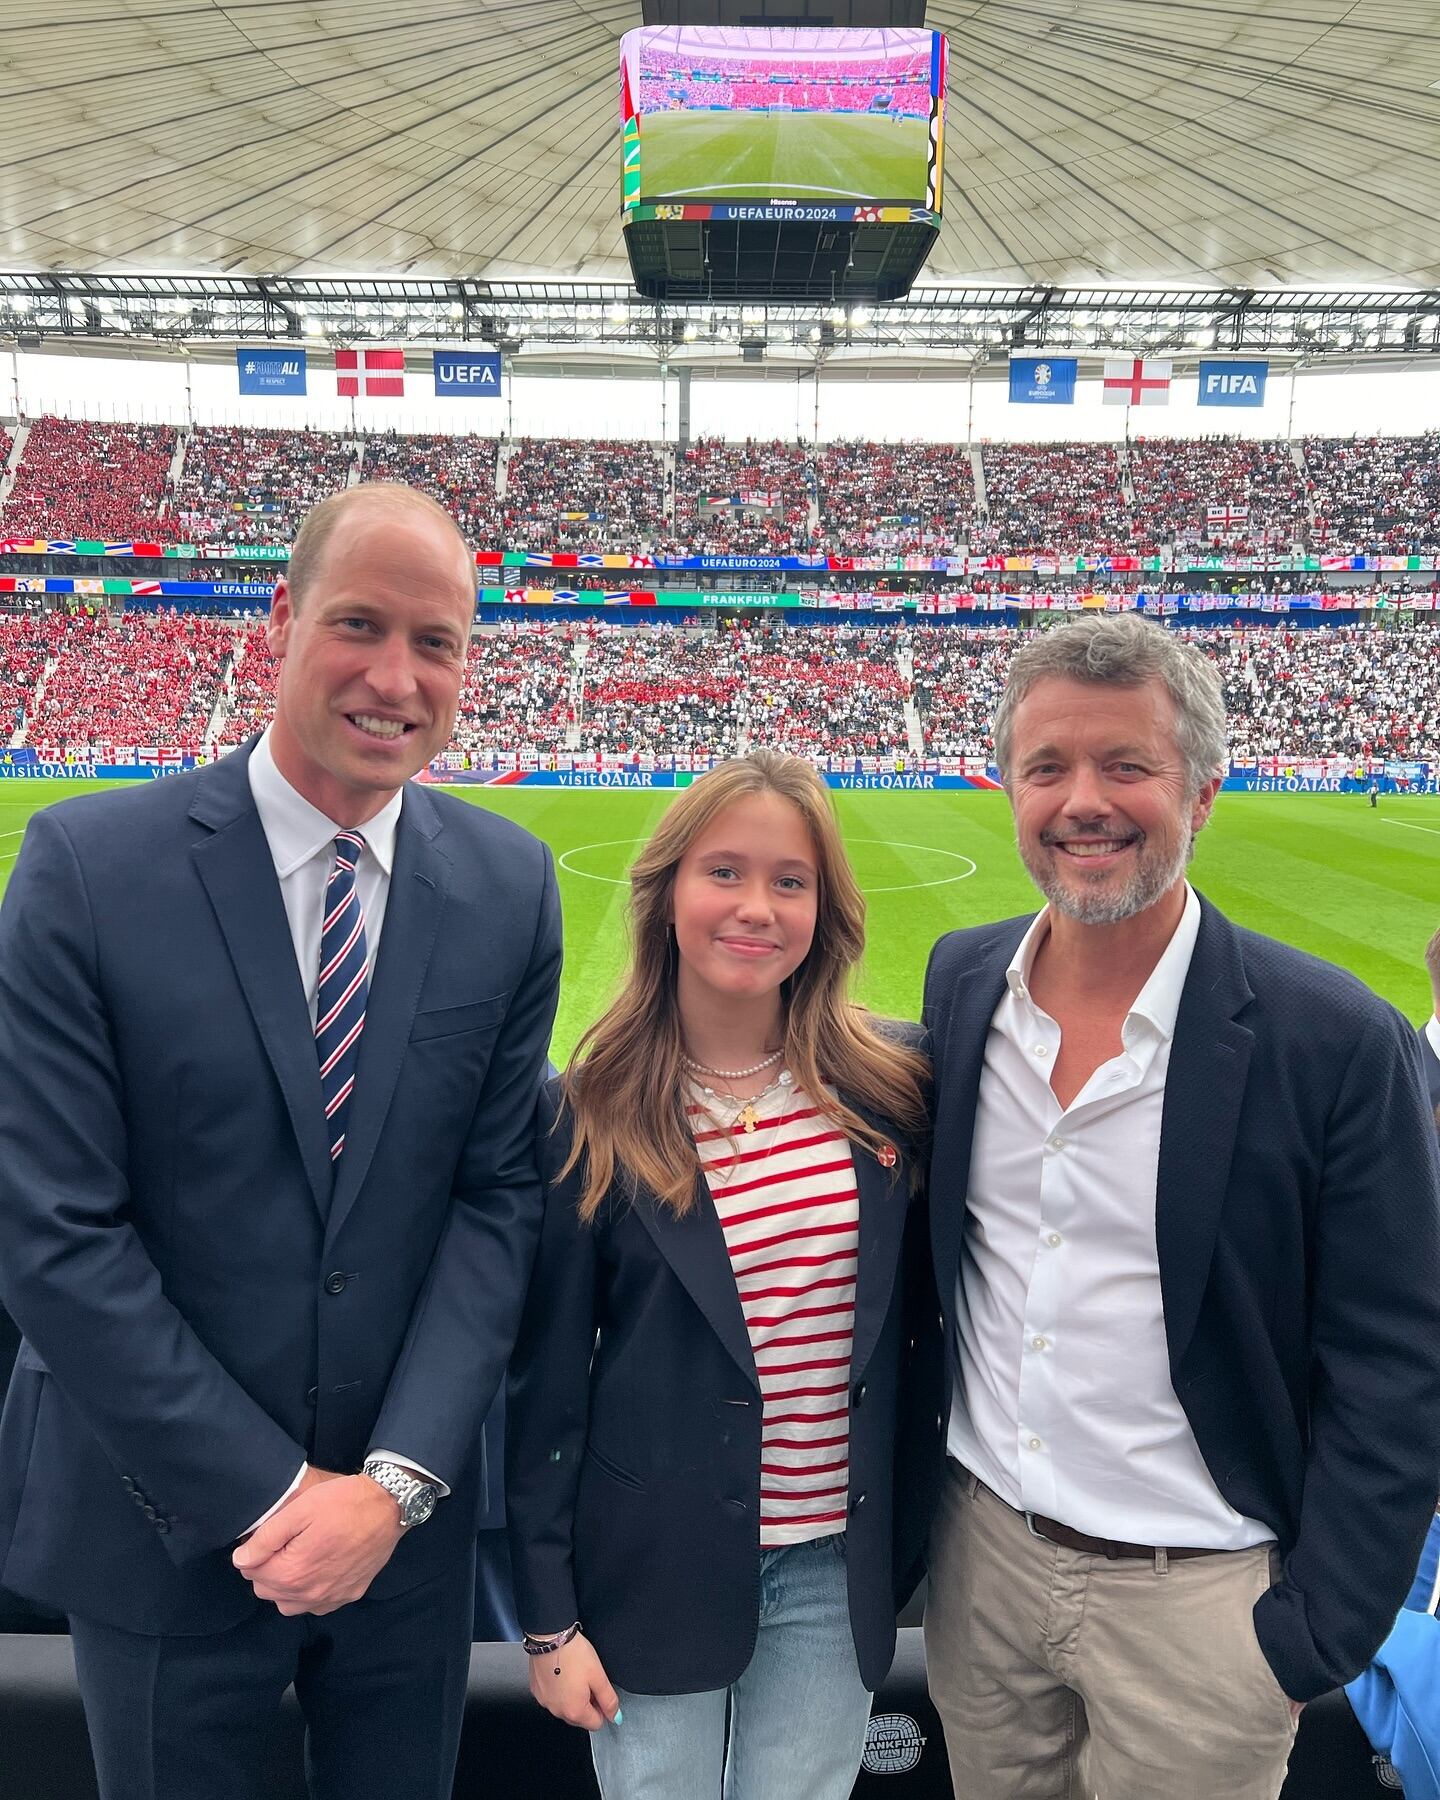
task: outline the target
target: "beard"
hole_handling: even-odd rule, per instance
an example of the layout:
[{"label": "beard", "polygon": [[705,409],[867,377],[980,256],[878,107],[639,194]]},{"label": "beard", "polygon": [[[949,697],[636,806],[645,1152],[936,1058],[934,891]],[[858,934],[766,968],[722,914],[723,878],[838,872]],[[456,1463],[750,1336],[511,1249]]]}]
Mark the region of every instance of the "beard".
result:
[{"label": "beard", "polygon": [[[1186,832],[1170,855],[1151,843],[1145,833],[1139,833],[1134,852],[1134,865],[1128,877],[1118,886],[1103,869],[1086,873],[1084,861],[1068,859],[1080,878],[1078,888],[1062,876],[1055,860],[1066,853],[1055,848],[1055,837],[1042,831],[1040,851],[1032,851],[1017,839],[1017,848],[1029,876],[1049,904],[1058,912],[1083,925],[1117,924],[1150,908],[1166,895],[1184,875],[1193,854],[1193,835]],[[1121,834],[1080,827],[1075,835],[1120,838]]]}]

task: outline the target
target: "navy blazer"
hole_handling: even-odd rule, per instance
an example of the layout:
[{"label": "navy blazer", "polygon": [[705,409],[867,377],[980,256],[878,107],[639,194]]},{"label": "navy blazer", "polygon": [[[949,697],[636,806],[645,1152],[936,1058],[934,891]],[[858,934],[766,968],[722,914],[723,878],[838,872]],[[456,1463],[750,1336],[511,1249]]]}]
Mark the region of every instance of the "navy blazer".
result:
[{"label": "navy blazer", "polygon": [[[642,1187],[632,1201],[618,1178],[590,1227],[578,1222],[579,1171],[559,1179],[571,1139],[556,1080],[540,1096],[540,1159],[547,1190],[544,1227],[508,1385],[507,1510],[521,1626],[536,1632],[581,1620],[613,1683],[640,1693],[704,1692],[724,1688],[742,1674],[753,1654],[759,1614],[762,1401],[747,1329],[721,1226],[703,1177],[697,1176],[697,1207],[680,1219]],[[860,1199],[860,1246],[851,1366],[847,1562],[851,1622],[862,1678],[874,1690],[888,1669],[895,1649],[896,1585],[912,1584],[926,1509],[895,1480],[900,1389],[913,1353],[905,1310],[906,1272],[932,1320],[921,1205],[912,1202],[910,1152],[897,1134],[890,1133],[899,1155],[891,1170],[860,1146],[852,1146]]]},{"label": "navy blazer", "polygon": [[[1271,939],[1234,926],[1206,901],[1180,1006],[1166,1082],[1156,1197],[1156,1229],[1171,1378],[1209,1472],[1229,1505],[1273,1530],[1284,1560],[1282,1578],[1254,1607],[1257,1638],[1284,1691],[1302,1701],[1349,1681],[1371,1659],[1405,1597],[1440,1489],[1440,1169],[1412,1027],[1351,975]],[[936,1063],[937,1119],[931,1180],[932,1243],[947,1345],[955,1344],[958,1269],[975,1110],[986,1039],[1010,961],[1032,919],[1028,917],[949,934],[934,947],[925,998]]]},{"label": "navy blazer", "polygon": [[407,783],[343,1157],[332,1180],[313,1033],[271,854],[249,790],[248,749],[192,773],[56,805],[32,819],[0,913],[0,1297],[25,1334],[0,1426],[0,1583],[47,1606],[146,1633],[221,1631],[259,1604],[229,1559],[237,1537],[284,1491],[302,1462],[353,1472],[373,1445],[412,1457],[451,1485],[431,1521],[406,1536],[370,1591],[383,1597],[428,1579],[470,1550],[486,1481],[479,1425],[501,1378],[524,1296],[542,1211],[531,1118],[554,1011],[561,951],[551,855],[536,839],[479,808]]}]

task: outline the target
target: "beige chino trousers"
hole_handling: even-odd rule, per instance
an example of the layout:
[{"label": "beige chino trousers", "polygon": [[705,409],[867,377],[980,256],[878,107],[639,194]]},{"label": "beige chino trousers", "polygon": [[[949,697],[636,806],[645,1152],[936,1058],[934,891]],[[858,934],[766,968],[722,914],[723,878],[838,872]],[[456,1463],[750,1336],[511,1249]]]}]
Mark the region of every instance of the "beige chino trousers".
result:
[{"label": "beige chino trousers", "polygon": [[1033,1535],[1024,1520],[951,1460],[932,1536],[925,1638],[930,1691],[944,1727],[956,1800],[1275,1800],[1284,1780],[1295,1729],[1288,1700],[1259,1649],[1251,1609],[1272,1581],[1271,1546],[1188,1559],[1115,1559],[1058,1547]]}]

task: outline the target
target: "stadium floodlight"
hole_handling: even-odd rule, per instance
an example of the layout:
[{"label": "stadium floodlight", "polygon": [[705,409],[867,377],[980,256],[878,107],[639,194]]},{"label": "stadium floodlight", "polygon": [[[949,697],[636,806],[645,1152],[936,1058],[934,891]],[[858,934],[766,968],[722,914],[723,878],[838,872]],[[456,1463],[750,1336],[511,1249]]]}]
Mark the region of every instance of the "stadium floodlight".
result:
[{"label": "stadium floodlight", "polygon": [[683,337],[685,342],[693,343],[699,338],[699,327],[693,320],[684,324]]},{"label": "stadium floodlight", "polygon": [[849,321],[852,328],[862,328],[870,322],[872,315],[871,308],[859,304],[851,309]]}]

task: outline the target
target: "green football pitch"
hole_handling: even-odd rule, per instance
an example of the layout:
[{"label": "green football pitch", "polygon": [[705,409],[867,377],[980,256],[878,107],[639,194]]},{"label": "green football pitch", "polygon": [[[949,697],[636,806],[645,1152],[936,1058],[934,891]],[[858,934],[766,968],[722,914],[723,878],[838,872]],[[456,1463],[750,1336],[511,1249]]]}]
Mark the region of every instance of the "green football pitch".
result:
[{"label": "green football pitch", "polygon": [[[1440,805],[1434,799],[1387,797],[1372,811],[1363,795],[1221,795],[1212,823],[1200,838],[1193,869],[1195,884],[1233,919],[1347,967],[1418,1022],[1431,1010],[1422,949],[1440,921]],[[1038,901],[1015,854],[1007,804],[1001,793],[842,793],[836,797],[843,828],[868,904],[868,951],[859,994],[876,1008],[901,1016],[916,1016],[928,947],[942,931],[1035,909]],[[454,790],[513,819],[545,839],[558,855],[567,957],[553,1054],[563,1063],[580,1032],[604,1007],[624,958],[624,870],[672,796],[662,791],[584,792],[511,788]],[[7,783],[0,790],[0,888],[9,877],[29,814],[94,784],[61,782]]]},{"label": "green football pitch", "polygon": [[884,200],[921,202],[925,199],[929,122],[918,118],[892,119],[867,115],[664,112],[644,115],[641,126],[641,187],[645,197],[814,200],[818,202]]}]

